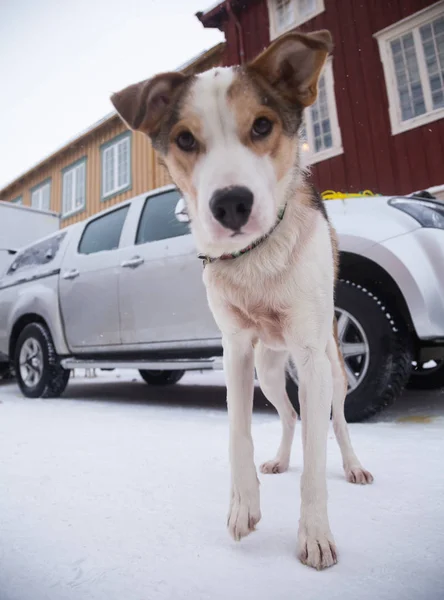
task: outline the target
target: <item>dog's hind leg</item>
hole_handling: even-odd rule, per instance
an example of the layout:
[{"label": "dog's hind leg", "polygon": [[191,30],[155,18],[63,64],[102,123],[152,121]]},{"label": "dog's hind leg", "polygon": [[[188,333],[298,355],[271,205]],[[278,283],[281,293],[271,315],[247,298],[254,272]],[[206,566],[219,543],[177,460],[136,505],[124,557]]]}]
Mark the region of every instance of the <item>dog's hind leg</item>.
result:
[{"label": "dog's hind leg", "polygon": [[285,372],[288,355],[286,351],[275,351],[266,347],[260,341],[255,348],[255,365],[258,378],[262,391],[270,403],[274,405],[280,417],[282,425],[282,438],[275,458],[262,464],[260,468],[262,473],[281,473],[288,469],[297,415],[288,397],[286,390],[286,376]]},{"label": "dog's hind leg", "polygon": [[365,484],[370,483],[374,480],[372,474],[363,468],[352,446],[344,413],[344,404],[347,391],[347,380],[343,358],[338,346],[336,332],[336,323],[334,324],[335,332],[328,344],[327,353],[332,366],[333,386],[332,412],[333,418],[333,426],[336,438],[342,454],[343,465],[347,480],[352,483]]}]

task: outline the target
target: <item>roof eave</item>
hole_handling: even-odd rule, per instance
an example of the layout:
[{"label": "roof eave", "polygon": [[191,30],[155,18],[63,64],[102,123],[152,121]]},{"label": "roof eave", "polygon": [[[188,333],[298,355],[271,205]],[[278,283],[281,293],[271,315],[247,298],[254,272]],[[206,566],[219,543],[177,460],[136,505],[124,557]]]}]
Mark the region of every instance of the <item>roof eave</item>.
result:
[{"label": "roof eave", "polygon": [[215,28],[223,31],[222,21],[226,19],[227,15],[225,2],[222,2],[205,11],[198,11],[195,15],[205,28]]},{"label": "roof eave", "polygon": [[24,179],[30,176],[34,172],[46,164],[51,162],[54,158],[62,153],[71,149],[74,144],[77,144],[92,135],[103,127],[108,126],[114,119],[119,118],[117,112],[113,111],[95,123],[75,137],[71,139],[60,147],[18,176],[0,189],[0,198],[10,188],[20,183]]}]

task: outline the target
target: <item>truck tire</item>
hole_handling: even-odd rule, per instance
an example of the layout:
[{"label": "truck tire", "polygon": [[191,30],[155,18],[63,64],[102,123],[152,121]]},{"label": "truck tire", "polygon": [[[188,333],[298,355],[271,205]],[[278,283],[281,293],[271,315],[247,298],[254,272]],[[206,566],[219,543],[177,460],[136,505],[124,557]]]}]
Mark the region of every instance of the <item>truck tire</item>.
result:
[{"label": "truck tire", "polygon": [[434,366],[425,367],[425,363],[417,363],[414,365],[412,373],[408,383],[407,387],[411,389],[422,390],[431,390],[444,388],[444,361],[436,361]]},{"label": "truck tire", "polygon": [[[365,420],[393,403],[408,382],[412,368],[412,350],[410,337],[401,319],[396,318],[382,302],[368,290],[349,281],[340,280],[337,285],[335,307],[341,346],[350,378],[348,394],[345,403],[345,417],[348,422],[357,422]],[[297,397],[297,374],[293,365],[289,364],[287,382],[287,391],[295,408],[299,413],[299,405]]]},{"label": "truck tire", "polygon": [[147,384],[151,385],[160,386],[164,386],[176,384],[184,376],[185,372],[184,370],[140,370],[139,372],[141,376]]},{"label": "truck tire", "polygon": [[53,398],[58,397],[65,391],[71,371],[65,369],[60,365],[51,336],[47,328],[39,323],[31,323],[24,328],[17,339],[14,361],[16,376],[20,389],[25,396],[31,398]]}]

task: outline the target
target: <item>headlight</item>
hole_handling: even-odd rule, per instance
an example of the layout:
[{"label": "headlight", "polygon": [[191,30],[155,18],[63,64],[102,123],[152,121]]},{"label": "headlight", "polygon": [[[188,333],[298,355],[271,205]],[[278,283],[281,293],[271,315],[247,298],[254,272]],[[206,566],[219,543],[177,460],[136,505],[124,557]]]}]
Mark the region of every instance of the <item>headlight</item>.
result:
[{"label": "headlight", "polygon": [[433,228],[444,229],[444,204],[437,202],[416,199],[404,198],[395,198],[388,201],[390,205],[408,214],[412,217],[424,227]]}]

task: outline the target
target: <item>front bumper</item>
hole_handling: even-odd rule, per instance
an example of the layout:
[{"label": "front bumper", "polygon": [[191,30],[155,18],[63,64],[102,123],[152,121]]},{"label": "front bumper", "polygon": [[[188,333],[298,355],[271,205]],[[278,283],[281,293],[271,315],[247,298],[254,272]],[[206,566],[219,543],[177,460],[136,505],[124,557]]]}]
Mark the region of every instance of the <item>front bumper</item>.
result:
[{"label": "front bumper", "polygon": [[420,228],[406,234],[389,239],[368,249],[366,256],[377,263],[387,271],[398,285],[406,301],[417,336],[421,340],[433,342],[439,345],[444,345],[444,230],[425,228]]}]

